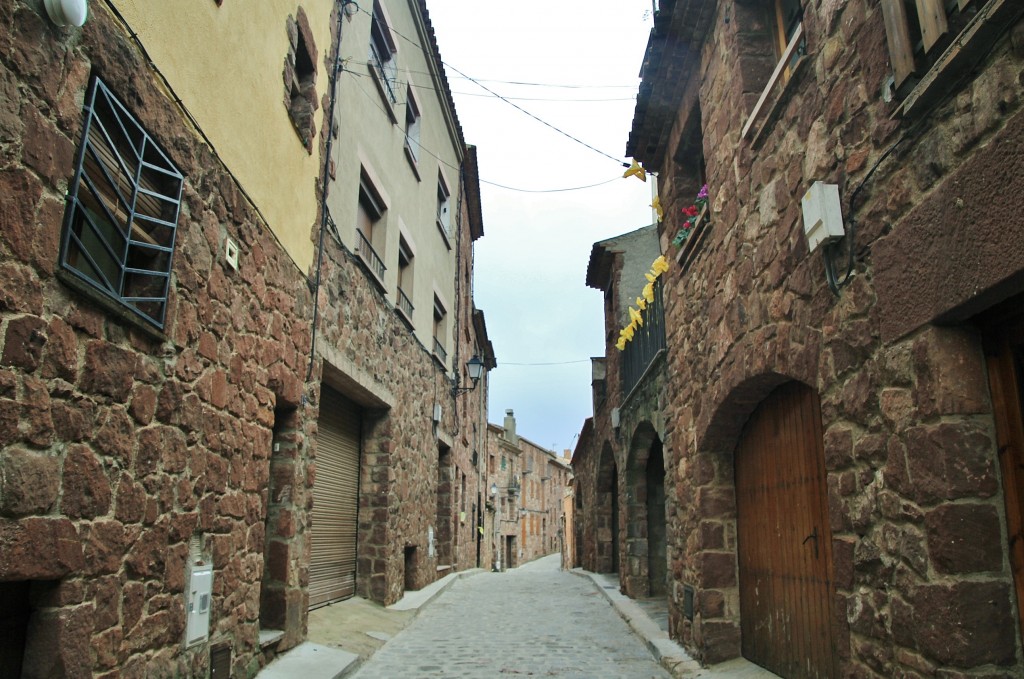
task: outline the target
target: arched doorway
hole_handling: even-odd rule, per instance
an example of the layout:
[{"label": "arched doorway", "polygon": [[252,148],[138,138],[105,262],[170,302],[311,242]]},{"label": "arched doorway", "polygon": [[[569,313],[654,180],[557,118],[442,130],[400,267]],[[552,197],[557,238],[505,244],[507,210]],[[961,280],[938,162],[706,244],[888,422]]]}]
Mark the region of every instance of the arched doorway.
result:
[{"label": "arched doorway", "polygon": [[665,478],[665,468],[661,440],[654,439],[646,467],[647,507],[648,583],[648,594],[652,597],[664,597],[668,592],[667,541]]},{"label": "arched doorway", "polygon": [[667,592],[667,545],[665,468],[662,442],[650,422],[644,422],[636,429],[632,438],[626,479],[627,517],[626,549],[630,557],[623,574],[624,592],[633,598],[664,597]]},{"label": "arched doorway", "polygon": [[820,405],[816,391],[793,381],[776,388],[757,408],[746,424],[735,454],[737,528],[742,654],[750,660],[788,679],[837,677],[831,606],[833,593],[831,549]]},{"label": "arched doorway", "polygon": [[597,537],[597,557],[596,572],[612,573],[619,572],[619,515],[618,492],[618,472],[611,445],[606,442],[602,450],[597,482],[597,501],[594,513]]}]

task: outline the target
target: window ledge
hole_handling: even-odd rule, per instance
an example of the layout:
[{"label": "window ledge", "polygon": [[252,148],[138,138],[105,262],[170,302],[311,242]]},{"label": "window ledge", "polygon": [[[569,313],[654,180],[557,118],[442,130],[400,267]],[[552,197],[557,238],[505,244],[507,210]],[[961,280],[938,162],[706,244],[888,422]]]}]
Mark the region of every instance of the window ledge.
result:
[{"label": "window ledge", "polygon": [[[89,283],[83,280],[76,274],[58,266],[53,275],[66,286],[81,295],[113,317],[145,333],[149,338],[162,343],[172,341],[165,332],[168,322],[166,321],[163,329],[153,325],[126,305],[114,298],[102,292]],[[168,311],[171,307],[169,293],[168,298]]]},{"label": "window ledge", "polygon": [[441,235],[448,250],[452,250],[452,246],[450,241],[450,237],[440,221],[435,220],[435,223],[439,232]]},{"label": "window ledge", "polygon": [[693,263],[701,250],[711,228],[710,211],[709,205],[704,205],[688,237],[680,246],[675,258],[677,263],[680,267],[680,276],[685,275],[685,273]]},{"label": "window ledge", "polygon": [[414,155],[408,143],[404,144],[404,153],[406,158],[413,173],[418,181],[422,181],[422,179],[418,167],[418,161]]},{"label": "window ledge", "polygon": [[751,147],[756,150],[761,147],[781,113],[783,108],[797,89],[810,60],[809,56],[800,56],[793,66],[791,77],[779,90],[776,96],[765,110],[763,120],[759,125],[755,125],[749,136]]},{"label": "window ledge", "polygon": [[386,84],[382,82],[382,76],[374,66],[372,62],[367,62],[367,68],[375,84],[380,95],[386,111],[393,124],[398,124],[398,118],[395,109],[395,103],[391,101]]},{"label": "window ledge", "polygon": [[[803,24],[801,22],[796,29],[759,98],[742,128],[741,138],[756,141],[772,123],[777,115],[779,107],[792,91],[808,57],[802,54],[790,68],[791,59],[804,38]],[[787,67],[791,71],[788,78],[784,78]],[[776,95],[772,99],[773,91]]]},{"label": "window ledge", "polygon": [[396,305],[394,308],[399,317],[407,327],[410,331],[414,330],[413,319],[407,315],[400,305]]}]

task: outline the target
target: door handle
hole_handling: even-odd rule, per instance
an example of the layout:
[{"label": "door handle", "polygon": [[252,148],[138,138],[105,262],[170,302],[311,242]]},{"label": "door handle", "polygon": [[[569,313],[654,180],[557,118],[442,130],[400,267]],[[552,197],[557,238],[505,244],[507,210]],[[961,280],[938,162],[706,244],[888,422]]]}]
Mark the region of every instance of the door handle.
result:
[{"label": "door handle", "polygon": [[802,544],[806,544],[808,541],[813,539],[814,553],[815,560],[818,558],[818,536],[817,527],[815,526],[812,533],[803,540]]}]

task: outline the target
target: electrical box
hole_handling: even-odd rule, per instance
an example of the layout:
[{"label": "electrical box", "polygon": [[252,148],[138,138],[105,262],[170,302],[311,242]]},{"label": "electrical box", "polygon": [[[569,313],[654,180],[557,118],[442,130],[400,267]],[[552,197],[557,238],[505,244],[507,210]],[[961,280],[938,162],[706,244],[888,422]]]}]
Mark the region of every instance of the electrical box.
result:
[{"label": "electrical box", "polygon": [[237,271],[239,266],[239,246],[234,240],[228,237],[225,242],[225,259],[227,263],[232,269]]},{"label": "electrical box", "polygon": [[211,564],[197,564],[192,566],[190,574],[187,605],[186,646],[190,646],[203,642],[208,638],[211,607],[213,568]]},{"label": "electrical box", "polygon": [[435,404],[433,407],[432,419],[434,423],[439,423],[442,418],[442,406],[439,404]]},{"label": "electrical box", "polygon": [[831,243],[843,237],[844,229],[840,203],[838,185],[816,181],[805,194],[801,201],[804,225],[804,231],[807,238],[809,250],[813,252],[819,245]]}]

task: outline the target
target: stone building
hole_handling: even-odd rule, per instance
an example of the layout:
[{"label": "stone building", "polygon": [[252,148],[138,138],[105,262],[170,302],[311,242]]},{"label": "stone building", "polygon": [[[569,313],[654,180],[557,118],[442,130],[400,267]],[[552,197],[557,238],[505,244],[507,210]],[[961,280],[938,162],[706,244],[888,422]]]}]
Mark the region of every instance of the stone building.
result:
[{"label": "stone building", "polygon": [[[58,26],[39,0],[16,0],[0,5],[0,439],[0,596],[3,600],[2,676],[246,676],[305,637],[308,608],[358,592],[386,604],[448,570],[475,566],[472,529],[461,518],[482,493],[473,463],[485,446],[487,374],[474,381],[465,370],[475,355],[484,372],[496,365],[481,313],[472,304],[472,242],[482,235],[475,151],[463,141],[425,9],[420,2],[328,3],[321,5],[205,3],[182,15],[175,3],[91,2],[84,27]],[[401,67],[432,83],[415,101],[377,102],[355,91],[338,55],[369,54],[372,87],[386,88]]]},{"label": "stone building", "polygon": [[491,569],[500,570],[517,566],[558,551],[560,547],[560,529],[564,520],[564,500],[566,489],[571,488],[572,471],[569,465],[554,453],[518,435],[513,410],[507,410],[503,425],[488,424],[488,475],[489,500],[487,508],[491,515],[485,530],[491,546]]},{"label": "stone building", "polygon": [[614,348],[621,328],[630,323],[629,309],[641,294],[655,259],[660,255],[656,225],[649,226],[594,244],[587,270],[587,285],[603,292],[605,303],[606,356],[592,359],[593,416],[585,422],[571,464],[580,483],[575,496],[579,512],[578,527],[582,538],[580,564],[591,571],[619,573],[624,593],[637,598],[666,596],[666,497],[662,442],[666,436],[663,413],[665,378],[665,333],[660,280],[652,284],[653,297],[641,312],[645,323],[621,352]]},{"label": "stone building", "polygon": [[[707,665],[742,655],[784,677],[1012,677],[1021,673],[1022,525],[1020,458],[1022,435],[1021,351],[1024,268],[1021,78],[1024,62],[1020,2],[906,3],[895,0],[830,2],[661,0],[648,46],[628,150],[656,179],[665,216],[658,228],[660,250],[670,261],[663,284],[667,356],[659,372],[666,497],[670,633]],[[594,459],[607,429],[595,411],[586,452],[577,447],[584,511],[596,525],[584,534],[584,567],[609,568],[598,548],[611,531],[593,515],[609,503],[595,488],[618,487],[619,531],[634,523],[625,469],[602,482]],[[815,181],[838,186],[838,209],[845,236],[811,247],[804,231],[815,225],[814,203],[832,205]],[[621,557],[617,566],[627,590],[631,568]]]}]

